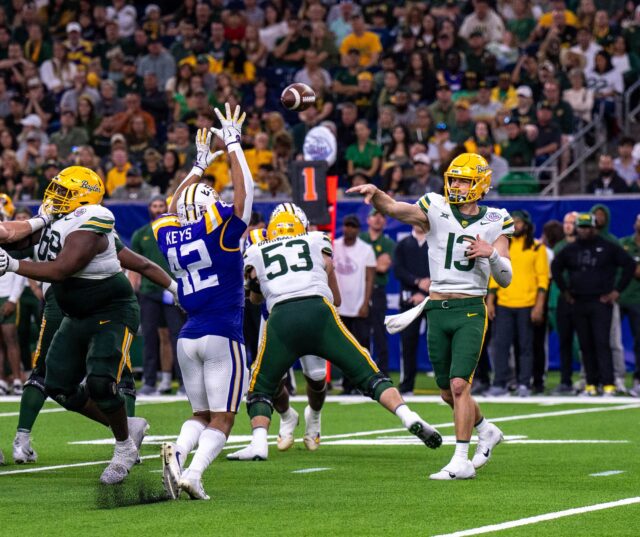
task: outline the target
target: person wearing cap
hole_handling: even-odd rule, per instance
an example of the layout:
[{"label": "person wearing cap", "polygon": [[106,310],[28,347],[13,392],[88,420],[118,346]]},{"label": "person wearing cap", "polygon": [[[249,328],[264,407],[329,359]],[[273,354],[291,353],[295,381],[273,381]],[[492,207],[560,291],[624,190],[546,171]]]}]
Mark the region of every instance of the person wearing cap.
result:
[{"label": "person wearing cap", "polygon": [[544,100],[538,103],[536,113],[538,134],[535,141],[535,165],[540,166],[555,152],[560,148],[562,136],[562,133],[558,125],[553,122],[553,110],[551,105],[548,101]]},{"label": "person wearing cap", "polygon": [[60,159],[64,161],[70,156],[73,147],[84,145],[89,143],[89,139],[86,130],[76,126],[76,114],[74,109],[63,109],[60,118],[60,129],[51,136],[51,142],[57,146]]},{"label": "person wearing cap", "polygon": [[117,94],[119,98],[124,98],[126,94],[132,92],[140,94],[143,88],[143,79],[137,74],[136,59],[132,56],[125,56],[122,69],[122,78],[117,83]]},{"label": "person wearing cap", "polygon": [[363,71],[357,75],[358,89],[358,93],[353,97],[353,101],[358,108],[358,116],[369,121],[374,121],[377,119],[378,109],[375,104],[376,100],[376,89],[372,73],[368,71]]},{"label": "person wearing cap", "polygon": [[358,13],[352,15],[350,19],[352,31],[343,39],[339,49],[340,54],[344,57],[350,49],[357,49],[360,53],[360,67],[367,69],[377,65],[382,49],[380,38],[376,33],[368,31],[366,24],[362,15]]},{"label": "person wearing cap", "polygon": [[483,33],[479,28],[471,32],[468,42],[469,47],[465,54],[466,68],[478,74],[481,79],[494,73],[491,72],[491,66],[495,66],[496,62],[495,56],[488,51],[486,47],[487,43]]},{"label": "person wearing cap", "polygon": [[495,376],[487,395],[499,396],[508,394],[507,384],[512,374],[509,367],[510,352],[511,346],[517,342],[519,362],[517,366],[517,396],[528,397],[531,392],[531,381],[533,373],[533,340],[534,324],[541,324],[544,320],[544,306],[550,278],[546,247],[534,238],[535,227],[528,212],[524,210],[516,210],[511,213],[514,221],[514,234],[509,246],[509,251],[513,269],[513,278],[509,287],[501,289],[494,279],[490,279],[487,300],[488,318],[493,321],[492,342],[490,353]]},{"label": "person wearing cap", "polygon": [[484,80],[479,80],[478,87],[477,100],[470,106],[471,117],[474,122],[483,121],[491,122],[498,111],[502,109],[502,104],[491,99],[492,90],[488,82]]},{"label": "person wearing cap", "polygon": [[[345,216],[342,222],[342,229],[343,235],[334,241],[333,250],[333,260],[342,301],[341,305],[337,309],[342,321],[358,342],[367,350],[370,346],[370,306],[377,266],[376,256],[373,247],[359,237],[361,225],[358,216],[353,213]],[[353,393],[352,388],[345,377],[343,381],[343,390],[346,395]]]},{"label": "person wearing cap", "polygon": [[517,105],[510,111],[510,117],[518,122],[521,127],[528,124],[532,124],[536,121],[535,108],[532,88],[525,85],[521,85],[516,90]]},{"label": "person wearing cap", "polygon": [[633,278],[636,264],[631,256],[620,246],[600,236],[595,228],[595,217],[590,213],[580,213],[576,219],[577,237],[575,242],[566,245],[555,257],[551,265],[553,279],[567,303],[573,306],[572,318],[578,335],[586,377],[585,395],[598,396],[598,386],[602,386],[602,394],[610,396],[616,393],[610,336],[613,311],[613,306]]},{"label": "person wearing cap", "polygon": [[[114,143],[112,147],[111,154],[107,168],[111,167],[107,173],[105,183],[105,188],[108,195],[110,195],[119,187],[125,184],[127,171],[132,167],[126,147],[126,145],[120,147]],[[114,142],[120,141],[120,138],[124,143],[124,136],[119,134],[113,136]]]},{"label": "person wearing cap", "polygon": [[[137,294],[141,309],[141,328],[144,339],[143,360],[143,385],[137,392],[142,395],[149,395],[157,393],[170,393],[172,376],[175,360],[178,335],[184,323],[184,317],[172,300],[167,300],[164,288],[156,284],[144,276],[130,272],[129,278]],[[131,244],[132,251],[156,263],[171,277],[169,265],[160,250],[154,236],[151,223],[167,212],[167,203],[162,195],[154,195],[150,200],[148,206],[150,222],[136,230],[132,235]],[[170,352],[162,352],[161,340],[163,335],[160,331],[164,331],[163,327],[167,327]],[[157,390],[158,365],[160,365],[160,384]]]},{"label": "person wearing cap", "polygon": [[139,59],[137,66],[137,74],[141,77],[150,72],[155,73],[160,87],[164,88],[168,80],[176,74],[176,62],[173,56],[167,50],[163,48],[161,41],[158,37],[150,39],[148,43],[148,53]]},{"label": "person wearing cap", "polygon": [[66,26],[66,32],[67,38],[63,43],[67,50],[67,59],[71,62],[77,65],[88,65],[91,59],[93,51],[93,44],[89,41],[82,39],[81,35],[82,29],[81,25],[77,22],[69,22]]},{"label": "person wearing cap", "polygon": [[454,142],[450,140],[450,132],[448,124],[444,123],[437,123],[435,126],[435,130],[433,138],[429,143],[427,153],[432,165],[433,169],[438,170],[442,163],[448,162],[450,153],[457,146]]},{"label": "person wearing cap", "polygon": [[436,94],[436,101],[429,105],[429,111],[433,120],[434,124],[443,123],[451,126],[455,121],[455,113],[451,88],[447,83],[442,83],[437,85]]},{"label": "person wearing cap", "polygon": [[480,31],[487,42],[501,42],[503,34],[505,30],[504,24],[501,18],[490,6],[489,0],[476,0],[474,3],[474,8],[473,12],[466,16],[463,21],[458,34],[464,39],[468,40],[474,31]]},{"label": "person wearing cap", "polygon": [[372,356],[383,373],[388,374],[388,352],[387,337],[384,322],[387,309],[387,297],[386,288],[389,282],[389,273],[393,264],[393,259],[396,243],[384,233],[387,218],[372,207],[367,218],[368,230],[360,233],[359,238],[372,246],[376,257],[376,265],[374,283],[372,293],[369,319],[370,323],[373,347]]},{"label": "person wearing cap", "polygon": [[509,110],[517,106],[518,102],[516,90],[511,83],[511,72],[501,72],[498,77],[498,81],[496,87],[493,88],[491,92],[491,100],[495,102],[499,102],[502,106],[503,109]]},{"label": "person wearing cap", "polygon": [[111,198],[115,200],[144,201],[148,201],[157,191],[143,180],[141,170],[136,166],[132,166],[127,170],[125,184],[118,187],[111,193]]},{"label": "person wearing cap", "polygon": [[525,131],[518,120],[518,118],[508,116],[505,120],[506,125],[507,139],[500,143],[500,155],[505,158],[509,166],[515,167],[523,166],[527,167],[531,165],[533,160],[535,148],[535,138],[532,131]]},{"label": "person wearing cap", "polygon": [[439,176],[435,174],[429,156],[425,153],[419,153],[413,156],[413,165],[414,175],[408,187],[408,195],[413,196],[422,196],[427,193],[431,193],[442,194],[444,185],[443,181]]},{"label": "person wearing cap", "polygon": [[630,326],[633,339],[633,350],[635,358],[635,367],[633,377],[633,384],[629,393],[635,397],[640,397],[640,214],[637,214],[634,224],[634,234],[620,239],[620,244],[623,248],[633,259],[636,264],[635,272],[630,284],[621,294],[619,300],[621,319],[627,318]]}]

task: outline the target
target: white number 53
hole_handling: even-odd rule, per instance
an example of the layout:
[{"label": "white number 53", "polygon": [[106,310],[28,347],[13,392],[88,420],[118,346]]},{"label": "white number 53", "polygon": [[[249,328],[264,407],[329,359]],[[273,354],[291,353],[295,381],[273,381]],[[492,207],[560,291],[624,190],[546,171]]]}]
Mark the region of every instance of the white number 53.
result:
[{"label": "white number 53", "polygon": [[183,291],[183,295],[187,295],[211,287],[219,285],[218,277],[215,273],[202,278],[199,271],[212,267],[212,262],[204,241],[200,239],[193,242],[182,244],[180,247],[180,258],[184,258],[193,252],[197,252],[199,258],[188,264],[183,268],[179,261],[177,248],[173,247],[168,250],[167,255],[170,268],[174,275],[182,281]]}]

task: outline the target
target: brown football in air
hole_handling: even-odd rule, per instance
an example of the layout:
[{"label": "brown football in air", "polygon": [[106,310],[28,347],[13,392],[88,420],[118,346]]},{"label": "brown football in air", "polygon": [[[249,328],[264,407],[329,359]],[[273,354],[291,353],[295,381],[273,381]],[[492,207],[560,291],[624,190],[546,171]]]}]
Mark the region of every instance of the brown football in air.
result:
[{"label": "brown football in air", "polygon": [[299,112],[307,109],[315,103],[316,97],[315,93],[312,88],[305,84],[301,83],[294,83],[284,89],[281,95],[281,102],[286,109]]}]

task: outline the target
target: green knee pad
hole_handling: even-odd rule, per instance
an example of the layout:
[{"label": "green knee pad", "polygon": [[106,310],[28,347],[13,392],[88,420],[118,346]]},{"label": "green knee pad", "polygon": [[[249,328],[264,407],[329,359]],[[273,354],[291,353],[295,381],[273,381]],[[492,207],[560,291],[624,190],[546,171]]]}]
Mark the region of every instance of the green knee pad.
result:
[{"label": "green knee pad", "polygon": [[358,387],[363,393],[365,395],[377,401],[378,401],[382,393],[393,386],[391,379],[386,377],[383,373],[379,372],[372,375],[364,381],[360,383]]},{"label": "green knee pad", "polygon": [[89,396],[84,386],[79,386],[74,392],[65,392],[67,391],[55,387],[47,386],[46,389],[46,394],[53,399],[59,404],[68,410],[79,412],[85,405],[89,397]]},{"label": "green knee pad", "polygon": [[258,416],[263,416],[271,419],[273,408],[273,404],[271,398],[265,394],[254,393],[247,395],[247,410],[251,419]]}]

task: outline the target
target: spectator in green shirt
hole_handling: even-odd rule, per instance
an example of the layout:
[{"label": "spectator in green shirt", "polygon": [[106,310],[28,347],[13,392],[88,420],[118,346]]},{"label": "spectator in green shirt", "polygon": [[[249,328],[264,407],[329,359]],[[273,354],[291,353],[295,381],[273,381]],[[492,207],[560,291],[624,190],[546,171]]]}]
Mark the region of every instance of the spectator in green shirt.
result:
[{"label": "spectator in green shirt", "polygon": [[621,294],[619,298],[619,302],[621,311],[621,319],[628,318],[633,337],[634,343],[633,347],[635,358],[635,365],[633,385],[630,393],[636,397],[640,397],[640,214],[638,214],[635,221],[634,228],[635,234],[620,239],[620,244],[629,255],[633,258],[636,263],[636,267],[634,276],[630,283]]},{"label": "spectator in green shirt", "polygon": [[384,323],[387,307],[386,287],[389,280],[389,272],[391,268],[396,243],[383,233],[387,218],[372,207],[367,220],[368,230],[359,234],[361,239],[372,246],[376,257],[376,272],[371,299],[369,318],[374,349],[372,356],[381,370],[387,374],[388,368],[388,353],[386,329]]},{"label": "spectator in green shirt", "polygon": [[519,162],[518,166],[530,166],[532,162],[535,150],[535,143],[529,138],[528,134],[520,124],[517,118],[510,117],[505,119],[507,136],[506,140],[500,144],[501,150],[500,155],[506,159],[510,166],[516,167],[515,159]]},{"label": "spectator in green shirt", "polygon": [[347,161],[347,172],[349,176],[353,175],[357,170],[366,176],[371,181],[376,175],[379,169],[382,155],[382,148],[369,138],[371,133],[367,120],[358,120],[355,125],[356,142],[348,147],[346,151],[345,157]]},{"label": "spectator in green shirt", "polygon": [[[143,364],[143,385],[137,393],[145,395],[160,393],[169,393],[171,389],[172,372],[175,366],[177,372],[176,348],[178,336],[184,322],[183,316],[179,308],[174,304],[171,296],[167,296],[166,290],[147,279],[131,272],[130,278],[135,289],[138,293],[141,312],[141,328],[144,341]],[[158,264],[167,274],[171,275],[167,262],[160,251],[151,227],[150,222],[133,233],[131,249],[135,252]],[[167,211],[167,204],[164,196],[154,196],[148,206],[151,222]],[[171,353],[161,353],[159,328],[168,328]],[[156,383],[159,358],[161,365],[161,383],[156,391]]]}]

